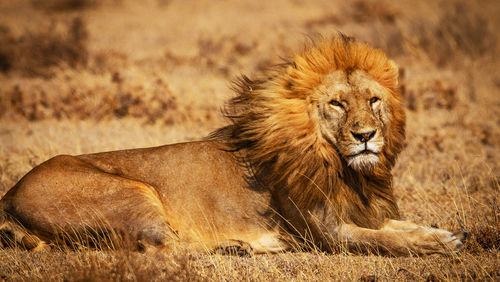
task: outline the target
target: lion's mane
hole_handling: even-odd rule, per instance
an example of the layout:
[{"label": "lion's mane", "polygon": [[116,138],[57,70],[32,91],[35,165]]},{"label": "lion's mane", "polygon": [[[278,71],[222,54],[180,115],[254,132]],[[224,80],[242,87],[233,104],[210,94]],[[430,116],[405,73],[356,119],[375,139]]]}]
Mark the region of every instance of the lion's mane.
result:
[{"label": "lion's mane", "polygon": [[[405,118],[397,83],[398,72],[396,67],[381,50],[375,49],[344,35],[340,35],[331,39],[323,39],[318,43],[309,45],[286,62],[271,69],[258,79],[252,80],[245,76],[236,81],[233,88],[238,95],[226,104],[225,113],[232,123],[213,133],[210,138],[221,141],[227,145],[229,150],[241,153],[243,163],[246,164],[255,183],[279,193],[285,193],[299,208],[308,209],[328,201],[334,202],[341,220],[354,222],[363,226],[375,226],[377,219],[398,217],[397,207],[393,201],[391,184],[392,178],[390,171],[395,162],[396,157],[403,147]],[[317,119],[313,118],[315,88],[319,86],[326,75],[335,70],[344,70],[348,72],[357,69],[365,71],[389,91],[393,99],[389,106],[391,121],[385,137],[385,143],[379,164],[370,174],[361,174],[349,168],[339,155],[335,144],[331,144],[321,136]]]}]

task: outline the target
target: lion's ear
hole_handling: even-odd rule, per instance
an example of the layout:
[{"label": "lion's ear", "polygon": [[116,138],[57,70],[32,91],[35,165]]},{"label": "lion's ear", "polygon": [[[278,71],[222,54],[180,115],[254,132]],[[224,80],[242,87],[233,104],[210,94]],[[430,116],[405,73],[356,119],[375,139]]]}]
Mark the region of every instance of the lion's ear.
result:
[{"label": "lion's ear", "polygon": [[388,64],[388,72],[391,74],[395,87],[398,87],[399,83],[398,80],[399,72],[399,68],[397,64],[392,60],[389,59],[387,62]]}]

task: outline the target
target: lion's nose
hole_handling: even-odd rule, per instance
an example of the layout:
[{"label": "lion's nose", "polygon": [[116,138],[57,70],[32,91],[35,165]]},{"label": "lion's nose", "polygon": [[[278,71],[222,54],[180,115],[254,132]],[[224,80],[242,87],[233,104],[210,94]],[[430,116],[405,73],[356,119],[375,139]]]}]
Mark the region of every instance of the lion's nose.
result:
[{"label": "lion's nose", "polygon": [[367,142],[375,136],[376,132],[376,130],[374,130],[372,131],[364,132],[360,133],[356,133],[352,131],[351,132],[354,138],[359,141],[362,142]]}]

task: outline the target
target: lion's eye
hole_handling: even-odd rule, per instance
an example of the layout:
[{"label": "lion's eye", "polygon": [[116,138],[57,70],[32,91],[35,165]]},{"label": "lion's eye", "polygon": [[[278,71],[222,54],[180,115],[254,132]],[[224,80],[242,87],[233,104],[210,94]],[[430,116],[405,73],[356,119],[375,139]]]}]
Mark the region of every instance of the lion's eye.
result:
[{"label": "lion's eye", "polygon": [[374,104],[376,102],[380,100],[378,97],[372,97],[370,100],[370,104]]},{"label": "lion's eye", "polygon": [[328,103],[330,103],[330,105],[337,107],[344,108],[344,106],[339,102],[335,100],[332,100]]}]

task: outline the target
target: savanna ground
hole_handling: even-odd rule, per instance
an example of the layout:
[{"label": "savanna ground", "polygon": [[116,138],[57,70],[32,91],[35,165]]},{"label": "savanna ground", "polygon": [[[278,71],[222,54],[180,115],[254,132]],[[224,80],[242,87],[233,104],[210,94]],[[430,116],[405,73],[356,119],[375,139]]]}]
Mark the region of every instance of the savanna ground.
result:
[{"label": "savanna ground", "polygon": [[274,1],[78,0],[19,0],[0,2],[0,197],[34,166],[56,154],[77,154],[165,144],[199,139],[225,122],[219,113],[224,101],[231,96],[229,80],[242,73],[251,76],[301,48],[304,41],[321,34],[328,36],[340,31],[384,49],[401,67],[401,85],[407,108],[407,145],[394,170],[395,192],[403,217],[416,222],[451,230],[463,230],[471,232],[462,251],[454,255],[398,258],[369,255],[307,253],[301,252],[243,257],[197,254],[188,250],[150,254],[120,250],[57,249],[46,253],[33,253],[18,249],[0,249],[0,280],[157,280],[161,279],[194,280],[373,280],[402,279],[415,280],[500,279],[500,98],[499,49],[500,3],[494,0],[462,1],[404,1],[278,0]]}]

